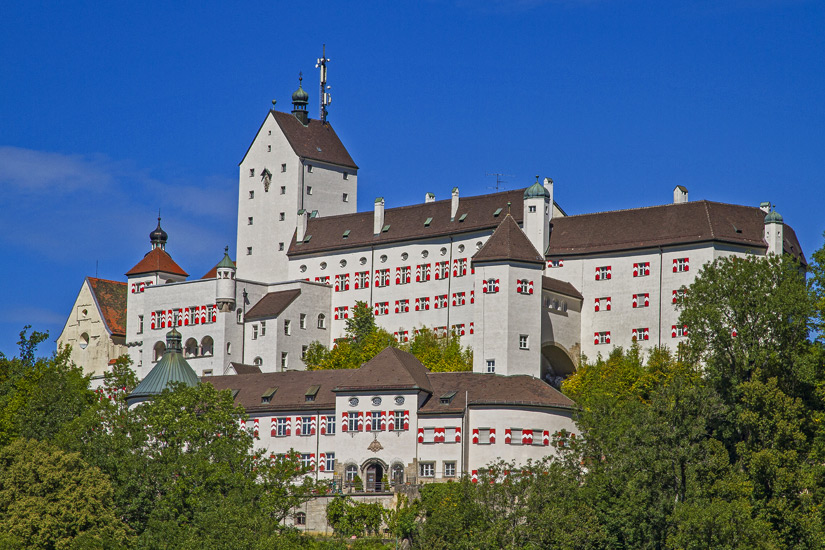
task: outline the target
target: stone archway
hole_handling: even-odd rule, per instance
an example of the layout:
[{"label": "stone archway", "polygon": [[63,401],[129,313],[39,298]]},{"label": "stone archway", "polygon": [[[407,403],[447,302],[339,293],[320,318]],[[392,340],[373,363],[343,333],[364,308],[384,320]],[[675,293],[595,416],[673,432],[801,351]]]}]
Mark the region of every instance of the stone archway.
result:
[{"label": "stone archway", "polygon": [[377,458],[373,458],[364,462],[362,466],[362,471],[364,474],[364,488],[366,492],[380,492],[387,491],[389,488],[384,486],[383,478],[388,474],[389,470],[388,466],[384,461]]},{"label": "stone archway", "polygon": [[562,346],[553,342],[542,344],[541,354],[542,352],[541,379],[560,390],[561,382],[576,371],[578,354],[572,354]]}]

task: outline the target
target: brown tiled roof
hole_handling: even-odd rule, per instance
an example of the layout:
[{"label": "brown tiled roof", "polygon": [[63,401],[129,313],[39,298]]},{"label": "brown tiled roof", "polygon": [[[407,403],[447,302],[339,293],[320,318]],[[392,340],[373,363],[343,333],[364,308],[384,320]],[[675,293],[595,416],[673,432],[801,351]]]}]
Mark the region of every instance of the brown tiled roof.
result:
[{"label": "brown tiled roof", "polygon": [[126,336],[127,291],[127,283],[88,277],[86,278],[108,331],[115,336]]},{"label": "brown tiled roof", "polygon": [[284,311],[301,293],[301,289],[293,289],[267,293],[245,314],[245,319],[249,320],[275,317]]},{"label": "brown tiled roof", "polygon": [[[245,374],[202,377],[201,381],[210,383],[218,390],[226,389],[239,390],[234,402],[241,405],[250,413],[258,411],[281,411],[331,409],[335,409],[335,394],[331,390],[351,374],[351,370],[320,370],[318,371],[292,371],[273,373]],[[306,401],[306,393],[309,388],[316,385],[320,387],[313,401]],[[262,395],[273,388],[277,388],[269,403],[262,403]]]},{"label": "brown tiled roof", "polygon": [[249,365],[241,363],[230,362],[230,364],[238,375],[245,374],[260,374],[261,370],[259,366],[255,365]]},{"label": "brown tiled roof", "polygon": [[582,294],[570,283],[546,276],[542,276],[542,288],[554,292],[568,296],[574,297],[579,299],[583,299]]},{"label": "brown tiled roof", "polygon": [[370,360],[365,363],[358,369],[351,371],[350,376],[337,387],[334,391],[355,391],[359,390],[418,389],[428,392],[432,391],[428,377],[429,371],[416,357],[409,353],[395,348],[387,347]]},{"label": "brown tiled roof", "polygon": [[[574,402],[544,382],[534,377],[526,375],[506,376],[482,373],[464,372],[452,373],[429,373],[428,377],[433,387],[432,397],[421,407],[418,414],[437,414],[460,413],[464,410],[468,398],[470,406],[479,405],[508,405],[565,408],[571,409],[575,407]],[[457,393],[448,404],[441,404],[440,397],[454,391]]]},{"label": "brown tiled roof", "polygon": [[319,161],[341,166],[357,169],[357,166],[329,123],[323,124],[317,120],[310,120],[306,127],[293,114],[276,111],[270,111],[267,116],[272,115],[278,124],[295,153],[302,158]]},{"label": "brown tiled roof", "polygon": [[511,215],[507,214],[503,220],[483,246],[472,258],[472,264],[495,261],[513,261],[544,265],[544,258],[521,229]]},{"label": "brown tiled roof", "polygon": [[[288,251],[289,256],[382,244],[444,236],[493,229],[498,226],[508,211],[508,202],[511,203],[511,215],[517,222],[523,219],[523,189],[490,194],[460,198],[455,220],[451,221],[451,199],[385,209],[384,225],[390,228],[375,237],[373,233],[375,212],[371,211],[336,216],[309,218],[306,233],[312,237],[309,242],[295,243],[294,235]],[[349,231],[347,238],[343,237],[344,232]],[[431,217],[430,225],[424,224]],[[499,215],[494,215],[500,208]]]},{"label": "brown tiled roof", "polygon": [[[570,216],[554,219],[547,256],[558,257],[611,252],[644,248],[715,241],[767,249],[763,236],[765,213],[758,208],[720,203],[702,200],[691,202],[616,211]],[[785,250],[805,263],[804,256],[793,229],[786,225],[784,230]]]},{"label": "brown tiled roof", "polygon": [[169,254],[165,251],[159,248],[154,248],[144,256],[142,260],[125,274],[128,276],[156,272],[162,272],[180,275],[185,277],[189,275],[173,261]]}]

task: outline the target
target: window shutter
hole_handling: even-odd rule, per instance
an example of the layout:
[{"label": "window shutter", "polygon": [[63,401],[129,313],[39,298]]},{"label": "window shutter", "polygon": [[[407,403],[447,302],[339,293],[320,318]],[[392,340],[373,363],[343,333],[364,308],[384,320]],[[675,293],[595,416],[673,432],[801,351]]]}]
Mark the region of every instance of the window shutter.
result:
[{"label": "window shutter", "polygon": [[633,340],[637,340],[639,336],[638,334],[638,330],[634,328],[633,330],[632,328],[632,333],[631,335]]},{"label": "window shutter", "polygon": [[342,412],[342,420],[341,431],[344,432],[348,431],[348,412]]},{"label": "window shutter", "polygon": [[461,427],[456,427],[455,430],[455,441],[456,443],[460,443],[461,441]]},{"label": "window shutter", "polygon": [[612,268],[611,266],[607,266],[607,278],[609,281],[612,277]]},{"label": "window shutter", "polygon": [[423,443],[424,441],[424,429],[422,428],[418,428],[418,432],[417,439],[419,444]]},{"label": "window shutter", "polygon": [[156,329],[157,320],[156,317],[156,312],[152,311],[150,319],[151,319],[150,324],[151,329]]},{"label": "window shutter", "polygon": [[320,473],[325,471],[326,456],[325,453],[321,453],[319,454],[318,465]]},{"label": "window shutter", "polygon": [[496,430],[493,428],[491,428],[490,431],[490,443],[493,444],[495,443]]},{"label": "window shutter", "polygon": [[634,263],[633,266],[633,277],[635,277],[639,276],[639,265],[638,263]]},{"label": "window shutter", "polygon": [[674,258],[673,261],[673,273],[676,273],[677,271],[678,260]]},{"label": "window shutter", "polygon": [[479,429],[477,428],[473,428],[472,433],[472,443],[474,444],[478,444],[479,442]]},{"label": "window shutter", "polygon": [[685,258],[684,265],[684,271],[689,271],[689,258]]},{"label": "window shutter", "polygon": [[595,312],[599,312],[600,308],[600,299],[598,298],[595,299],[595,304],[594,308]]},{"label": "window shutter", "polygon": [[676,325],[672,325],[672,338],[676,338],[677,336],[677,329]]},{"label": "window shutter", "polygon": [[649,262],[645,262],[644,267],[644,272],[646,276],[649,276],[650,274],[650,264]]},{"label": "window shutter", "polygon": [[550,439],[549,430],[544,430],[543,432],[542,441],[544,446],[549,446],[550,442]]},{"label": "window shutter", "polygon": [[495,281],[495,292],[499,292],[500,290],[500,281],[501,280],[497,279]]},{"label": "window shutter", "polygon": [[474,334],[474,322],[472,322],[470,323],[469,332],[471,335]]},{"label": "window shutter", "polygon": [[317,417],[313,415],[311,419],[310,431],[310,435],[316,435],[317,419]]},{"label": "window shutter", "polygon": [[644,340],[649,340],[649,329],[647,328],[645,328],[644,333]]},{"label": "window shutter", "polygon": [[316,464],[316,457],[315,453],[310,453],[310,468],[313,469],[315,468]]},{"label": "window shutter", "polygon": [[471,479],[472,483],[477,484],[478,482],[478,474],[477,470],[472,470],[471,473]]},{"label": "window shutter", "polygon": [[606,341],[605,339],[606,344],[610,344],[610,333],[608,330],[606,333]]},{"label": "window shutter", "polygon": [[260,438],[259,437],[259,420],[260,419],[256,418],[253,421],[253,437],[256,439]]},{"label": "window shutter", "polygon": [[532,280],[528,282],[528,294],[531,294],[531,296],[534,292],[534,284]]},{"label": "window shutter", "polygon": [[611,299],[612,298],[608,297],[606,299],[606,310],[609,311],[611,310]]},{"label": "window shutter", "polygon": [[649,307],[649,293],[645,293],[644,296],[644,305],[645,307]]},{"label": "window shutter", "polygon": [[637,308],[638,306],[638,296],[635,294],[634,293],[632,300],[632,306],[633,308]]},{"label": "window shutter", "polygon": [[271,417],[271,437],[276,437],[277,435],[277,421],[275,417]]},{"label": "window shutter", "polygon": [[600,339],[599,334],[600,333],[596,332],[594,334],[594,344],[597,345],[600,343]]},{"label": "window shutter", "polygon": [[598,281],[600,280],[601,276],[600,268],[596,267],[595,272],[595,280]]},{"label": "window shutter", "polygon": [[511,430],[510,428],[506,428],[505,431],[505,438],[504,443],[506,444],[510,444],[511,442]]},{"label": "window shutter", "polygon": [[363,411],[359,411],[357,420],[358,426],[358,430],[359,432],[364,431],[364,415]]},{"label": "window shutter", "polygon": [[326,415],[322,415],[320,418],[320,432],[321,436],[326,434],[327,423],[327,419]]},{"label": "window shutter", "polygon": [[286,436],[290,436],[291,434],[291,417],[286,417]]},{"label": "window shutter", "polygon": [[295,419],[295,435],[298,436],[302,435],[302,426],[301,417],[296,416]]},{"label": "window shutter", "polygon": [[409,430],[410,415],[408,410],[405,410],[404,412],[403,429],[405,430]]}]

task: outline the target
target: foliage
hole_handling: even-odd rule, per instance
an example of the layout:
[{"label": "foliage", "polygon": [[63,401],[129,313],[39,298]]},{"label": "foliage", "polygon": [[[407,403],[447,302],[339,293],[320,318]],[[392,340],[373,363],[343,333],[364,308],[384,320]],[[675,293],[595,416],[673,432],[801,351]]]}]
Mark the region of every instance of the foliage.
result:
[{"label": "foliage", "polygon": [[357,502],[347,496],[338,495],[328,502],[326,512],[328,524],[333,527],[336,534],[343,537],[361,536],[367,534],[374,535],[378,533],[381,523],[384,509],[382,505],[378,503]]},{"label": "foliage", "polygon": [[66,453],[46,442],[19,438],[0,451],[0,532],[7,534],[6,545],[10,547],[67,549],[76,547],[91,548],[114,548],[126,545],[130,539],[127,528],[117,516],[112,497],[112,488],[107,478],[99,470],[84,463],[78,453]]},{"label": "foliage", "polygon": [[449,372],[472,371],[473,357],[472,351],[469,347],[462,348],[459,335],[455,333],[443,338],[437,338],[435,332],[423,326],[415,335],[407,350],[420,360],[427,368],[434,372]]}]

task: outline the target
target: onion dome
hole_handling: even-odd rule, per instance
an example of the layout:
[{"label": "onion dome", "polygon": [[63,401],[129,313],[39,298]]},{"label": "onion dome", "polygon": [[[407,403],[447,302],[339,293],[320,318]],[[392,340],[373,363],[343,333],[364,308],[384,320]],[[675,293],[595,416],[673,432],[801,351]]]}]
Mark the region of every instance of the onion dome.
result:
[{"label": "onion dome", "polygon": [[150,241],[152,245],[152,248],[158,248],[165,249],[165,245],[168,239],[167,233],[162,229],[160,223],[161,219],[159,215],[158,220],[158,224],[155,230],[150,233]]},{"label": "onion dome", "polygon": [[779,213],[774,210],[770,211],[765,217],[764,222],[765,224],[774,223],[778,223],[783,224],[783,217]]},{"label": "onion dome", "polygon": [[292,100],[293,104],[307,104],[309,96],[307,92],[303,89],[300,84],[299,87],[292,95]]},{"label": "onion dome", "polygon": [[533,198],[539,197],[550,198],[550,193],[548,189],[547,189],[537,181],[535,183],[525,190],[523,197],[524,199]]}]

